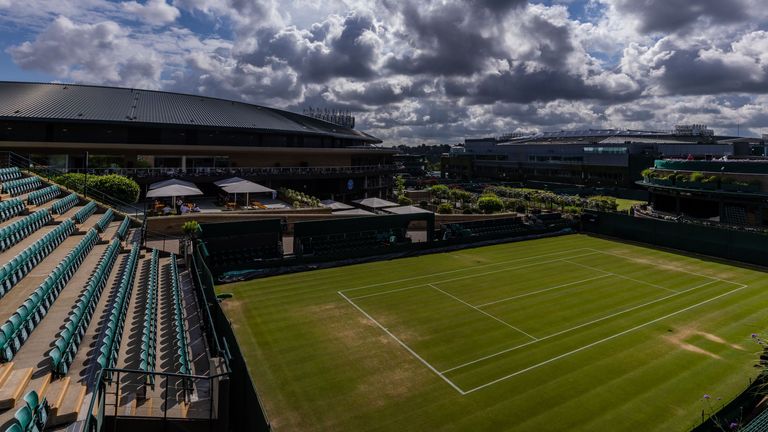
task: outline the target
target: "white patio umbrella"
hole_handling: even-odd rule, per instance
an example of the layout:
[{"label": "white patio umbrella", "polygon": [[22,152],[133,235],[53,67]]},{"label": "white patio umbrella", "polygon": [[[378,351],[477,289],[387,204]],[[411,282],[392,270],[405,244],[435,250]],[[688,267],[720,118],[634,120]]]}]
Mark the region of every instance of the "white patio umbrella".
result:
[{"label": "white patio umbrella", "polygon": [[246,202],[249,203],[249,193],[275,193],[276,191],[270,188],[264,186],[257,183],[235,177],[230,179],[223,180],[215,183],[228,193],[235,194],[235,200],[238,193],[246,193]]},{"label": "white patio umbrella", "polygon": [[172,197],[172,204],[175,211],[176,206],[176,197],[184,196],[203,195],[203,192],[192,183],[176,179],[171,179],[150,185],[150,189],[147,193],[147,198]]}]

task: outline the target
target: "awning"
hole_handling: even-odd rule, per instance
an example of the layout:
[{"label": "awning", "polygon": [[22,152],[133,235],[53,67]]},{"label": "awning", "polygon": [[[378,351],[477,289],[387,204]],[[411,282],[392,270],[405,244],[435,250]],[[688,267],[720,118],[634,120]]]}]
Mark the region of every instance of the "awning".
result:
[{"label": "awning", "polygon": [[328,199],[330,200],[323,200],[320,202],[323,207],[331,208],[333,210],[345,210],[352,209],[355,207],[336,201],[332,200]]},{"label": "awning", "polygon": [[168,179],[170,180],[159,181],[161,182],[152,183],[149,187],[150,190],[156,189],[167,186],[172,185],[180,185],[189,187],[196,188],[195,184],[190,182],[177,179]]},{"label": "awning", "polygon": [[400,206],[396,203],[392,202],[382,199],[373,197],[375,198],[367,198],[354,201],[352,202],[361,206],[373,209],[377,209],[391,207],[395,207]]},{"label": "awning", "polygon": [[229,193],[272,193],[277,192],[272,189],[251,181],[236,177],[225,179],[213,183],[220,187],[225,191]]},{"label": "awning", "polygon": [[370,212],[360,209],[352,209],[348,210],[335,211],[331,214],[338,215],[375,215],[374,213]]},{"label": "awning", "polygon": [[430,213],[434,212],[414,206],[410,205],[408,206],[392,207],[384,209],[385,212],[395,214],[413,214]]}]

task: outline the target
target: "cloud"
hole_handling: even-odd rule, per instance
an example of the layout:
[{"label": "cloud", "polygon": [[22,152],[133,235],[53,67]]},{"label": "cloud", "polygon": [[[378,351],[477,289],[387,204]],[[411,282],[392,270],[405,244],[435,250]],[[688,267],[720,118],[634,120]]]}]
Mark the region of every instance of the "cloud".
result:
[{"label": "cloud", "polygon": [[122,6],[125,11],[139,19],[152,25],[165,25],[174,22],[180,15],[180,10],[169,4],[164,0],[148,0],[144,5],[135,1],[122,2]]},{"label": "cloud", "polygon": [[0,0],[0,31],[8,42],[5,52],[19,69],[40,71],[55,80],[142,87],[203,94],[301,111],[306,106],[354,109],[360,128],[392,143],[457,142],[467,137],[492,135],[519,130],[541,130],[592,127],[671,128],[676,122],[700,122],[729,131],[736,125],[755,132],[768,125],[768,51],[768,13],[759,0],[601,0],[534,2],[523,0],[425,0],[420,2],[347,0],[140,0],[117,2],[106,0],[27,0],[22,7],[9,8],[9,0]]},{"label": "cloud", "polygon": [[747,19],[751,15],[752,2],[747,0],[607,0],[606,2],[620,13],[625,14],[634,18],[639,31],[646,33],[655,32],[673,32],[687,28],[697,23],[710,24],[725,24],[741,22]]}]

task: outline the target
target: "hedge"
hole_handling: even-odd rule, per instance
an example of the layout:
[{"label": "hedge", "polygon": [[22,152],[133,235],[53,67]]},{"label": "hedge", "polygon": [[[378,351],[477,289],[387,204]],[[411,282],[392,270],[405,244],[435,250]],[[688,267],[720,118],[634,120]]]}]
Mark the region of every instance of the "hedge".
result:
[{"label": "hedge", "polygon": [[[94,190],[126,203],[134,203],[138,201],[140,190],[139,185],[132,179],[115,174],[107,175],[87,175],[87,187]],[[53,181],[62,185],[72,190],[83,193],[83,186],[86,180],[86,175],[79,173],[67,173],[54,178]]]}]

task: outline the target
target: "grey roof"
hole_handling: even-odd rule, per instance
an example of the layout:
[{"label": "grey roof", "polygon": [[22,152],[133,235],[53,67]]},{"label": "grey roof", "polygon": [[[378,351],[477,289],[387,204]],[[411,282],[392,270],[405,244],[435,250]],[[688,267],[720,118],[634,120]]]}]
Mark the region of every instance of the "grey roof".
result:
[{"label": "grey roof", "polygon": [[380,142],[380,140],[362,132],[296,113],[240,102],[202,96],[147,90],[84,85],[11,82],[0,82],[0,119],[85,121],[174,125],[278,131],[306,134],[319,134],[371,142]]},{"label": "grey roof", "polygon": [[395,214],[413,214],[430,213],[434,213],[430,211],[415,206],[410,205],[406,206],[392,207],[384,209],[385,212]]},{"label": "grey roof", "polygon": [[399,205],[394,202],[389,201],[375,197],[361,199],[353,201],[353,203],[357,204],[363,207],[375,209],[379,208],[396,207]]},{"label": "grey roof", "polygon": [[329,200],[323,200],[320,202],[323,207],[327,207],[332,209],[333,210],[345,210],[354,209],[354,207],[337,201],[328,199]]}]

